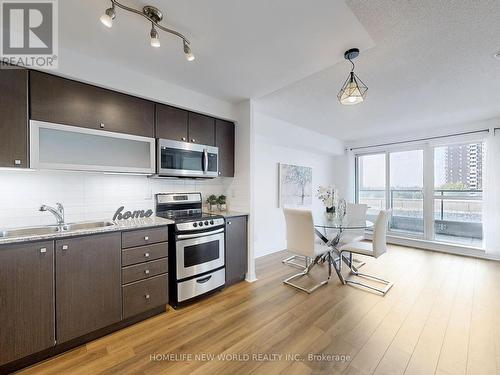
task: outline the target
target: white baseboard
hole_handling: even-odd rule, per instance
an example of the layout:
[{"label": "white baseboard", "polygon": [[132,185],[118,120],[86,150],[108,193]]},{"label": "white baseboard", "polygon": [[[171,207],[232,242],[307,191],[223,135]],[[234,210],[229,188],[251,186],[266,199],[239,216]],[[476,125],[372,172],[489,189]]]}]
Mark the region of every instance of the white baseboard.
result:
[{"label": "white baseboard", "polygon": [[[485,250],[476,248],[433,241],[387,235],[387,243],[409,247],[412,247],[426,250],[471,257],[483,259],[500,261],[500,255],[496,256],[485,252]],[[364,234],[366,239],[371,240],[372,238],[372,234],[368,232]]]}]

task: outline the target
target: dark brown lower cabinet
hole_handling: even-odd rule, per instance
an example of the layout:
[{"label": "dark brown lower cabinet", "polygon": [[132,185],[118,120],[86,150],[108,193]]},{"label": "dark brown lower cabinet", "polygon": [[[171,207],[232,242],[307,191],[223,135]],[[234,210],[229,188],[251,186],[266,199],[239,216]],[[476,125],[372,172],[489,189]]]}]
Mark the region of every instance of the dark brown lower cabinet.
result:
[{"label": "dark brown lower cabinet", "polygon": [[226,275],[226,286],[228,286],[238,282],[244,280],[247,269],[247,239],[248,235],[247,222],[247,216],[240,216],[238,217],[230,217],[226,219],[226,238],[225,253]]},{"label": "dark brown lower cabinet", "polygon": [[168,298],[168,278],[167,274],[164,274],[147,279],[135,282],[123,286],[123,314],[124,318],[128,318],[143,312],[145,312],[159,306],[167,304]]},{"label": "dark brown lower cabinet", "polygon": [[56,259],[56,289],[57,293],[56,306],[57,344],[62,343],[120,321],[122,312],[121,285],[121,232],[104,234],[55,241]]},{"label": "dark brown lower cabinet", "polygon": [[0,246],[0,365],[16,360],[31,354],[51,347],[55,345],[54,281],[53,276],[54,254],[53,241]]}]

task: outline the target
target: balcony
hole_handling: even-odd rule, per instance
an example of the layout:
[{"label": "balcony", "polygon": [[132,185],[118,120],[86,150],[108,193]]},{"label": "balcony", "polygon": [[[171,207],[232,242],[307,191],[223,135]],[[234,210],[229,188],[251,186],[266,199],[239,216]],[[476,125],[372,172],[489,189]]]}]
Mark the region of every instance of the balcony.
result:
[{"label": "balcony", "polygon": [[[436,189],[434,193],[434,240],[476,247],[482,247],[483,232],[482,227],[482,190],[454,190]],[[389,206],[393,210],[390,225],[390,230],[393,234],[423,237],[424,230],[423,199],[422,190],[414,189],[391,189],[389,193]],[[359,190],[359,202],[368,204],[369,208],[367,215],[369,220],[374,220],[379,210],[386,207],[386,202],[385,190],[368,190]]]}]

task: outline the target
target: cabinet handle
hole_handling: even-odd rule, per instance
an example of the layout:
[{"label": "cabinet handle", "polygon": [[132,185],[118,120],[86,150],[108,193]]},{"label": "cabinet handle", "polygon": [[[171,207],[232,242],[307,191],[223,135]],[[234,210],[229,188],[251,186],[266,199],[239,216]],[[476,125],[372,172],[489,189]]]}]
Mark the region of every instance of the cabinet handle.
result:
[{"label": "cabinet handle", "polygon": [[195,139],[191,139],[191,142],[194,143],[197,141]]},{"label": "cabinet handle", "polygon": [[18,166],[22,164],[22,161],[19,159],[15,159],[14,162],[15,165]]},{"label": "cabinet handle", "polygon": [[146,235],[144,238],[145,241],[148,241],[149,239],[148,235],[147,237]]},{"label": "cabinet handle", "polygon": [[149,275],[150,273],[150,271],[148,270],[146,270],[144,271],[145,275]]},{"label": "cabinet handle", "polygon": [[105,124],[101,122],[100,124],[100,128],[105,128]]},{"label": "cabinet handle", "polygon": [[223,173],[220,171],[219,170],[218,175],[221,175]]},{"label": "cabinet handle", "polygon": [[227,224],[230,225],[233,223],[230,221],[228,221]]},{"label": "cabinet handle", "polygon": [[45,248],[40,248],[40,253],[46,253],[47,251],[47,249]]},{"label": "cabinet handle", "polygon": [[147,251],[144,255],[144,257],[148,258],[150,255]]},{"label": "cabinet handle", "polygon": [[69,248],[69,246],[67,245],[63,245],[62,248],[62,250],[68,250]]},{"label": "cabinet handle", "polygon": [[146,300],[149,300],[150,299],[150,295],[148,294],[147,294],[144,296]]},{"label": "cabinet handle", "polygon": [[182,137],[181,139],[182,141],[186,141],[186,137]]}]

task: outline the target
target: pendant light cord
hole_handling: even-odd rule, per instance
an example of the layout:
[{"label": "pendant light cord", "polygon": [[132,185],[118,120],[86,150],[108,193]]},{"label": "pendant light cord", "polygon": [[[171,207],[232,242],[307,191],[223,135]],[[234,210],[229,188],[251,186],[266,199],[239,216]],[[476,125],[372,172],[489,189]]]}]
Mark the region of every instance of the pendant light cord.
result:
[{"label": "pendant light cord", "polygon": [[355,68],[355,64],[352,62],[351,58],[348,58],[348,60],[352,65],[351,72],[353,72]]}]

